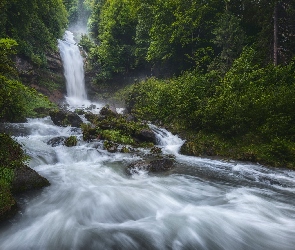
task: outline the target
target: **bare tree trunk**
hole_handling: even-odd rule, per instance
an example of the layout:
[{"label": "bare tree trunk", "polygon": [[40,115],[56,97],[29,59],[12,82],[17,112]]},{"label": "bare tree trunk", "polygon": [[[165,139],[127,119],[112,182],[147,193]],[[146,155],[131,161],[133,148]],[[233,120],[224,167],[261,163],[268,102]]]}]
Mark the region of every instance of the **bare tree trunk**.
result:
[{"label": "bare tree trunk", "polygon": [[278,3],[276,3],[274,9],[274,49],[273,53],[274,52],[273,56],[274,64],[276,67],[278,64]]}]

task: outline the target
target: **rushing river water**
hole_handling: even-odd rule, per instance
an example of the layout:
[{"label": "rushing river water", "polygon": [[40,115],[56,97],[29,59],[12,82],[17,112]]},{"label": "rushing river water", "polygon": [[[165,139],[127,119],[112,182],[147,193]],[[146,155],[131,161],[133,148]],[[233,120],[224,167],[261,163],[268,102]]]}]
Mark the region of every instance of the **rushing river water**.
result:
[{"label": "rushing river water", "polygon": [[273,169],[251,164],[228,162],[184,156],[176,153],[183,141],[165,130],[153,127],[157,134],[160,146],[166,154],[175,154],[177,163],[174,169],[161,174],[152,174],[142,171],[130,176],[126,172],[127,165],[139,159],[140,155],[116,153],[110,153],[104,150],[100,141],[87,143],[80,140],[78,146],[69,148],[64,146],[52,147],[46,143],[53,137],[75,135],[81,139],[81,129],[55,127],[49,118],[33,119],[27,123],[7,125],[16,136],[17,140],[22,143],[31,157],[30,166],[51,181],[51,186],[33,194],[20,197],[21,211],[16,218],[2,228],[0,232],[0,249],[6,250],[29,249],[257,249],[294,249],[295,243],[295,173],[287,170]]},{"label": "rushing river water", "polygon": [[[213,250],[217,249],[230,250],[250,249],[257,250],[295,250],[295,172],[289,170],[268,168],[258,165],[236,162],[230,162],[185,156],[178,153],[183,141],[165,130],[150,125],[157,135],[159,144],[165,154],[175,154],[176,168],[164,173],[156,174],[139,171],[131,175],[127,174],[126,167],[131,163],[140,159],[148,151],[143,149],[137,154],[110,153],[103,149],[102,141],[87,143],[82,140],[81,130],[69,127],[64,128],[55,126],[49,117],[41,119],[33,119],[21,124],[6,124],[7,128],[24,147],[31,158],[29,165],[52,183],[50,187],[18,197],[21,210],[15,218],[0,226],[0,250],[47,250],[138,249],[204,249]],[[54,137],[76,135],[80,141],[76,147],[52,146],[46,143]]]}]

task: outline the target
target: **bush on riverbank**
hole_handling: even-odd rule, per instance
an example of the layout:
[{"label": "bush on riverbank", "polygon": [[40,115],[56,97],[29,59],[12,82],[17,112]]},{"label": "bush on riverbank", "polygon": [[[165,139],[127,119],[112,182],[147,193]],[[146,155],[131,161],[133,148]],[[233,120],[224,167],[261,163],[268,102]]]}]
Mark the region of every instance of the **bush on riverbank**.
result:
[{"label": "bush on riverbank", "polygon": [[252,49],[245,49],[240,58],[235,61],[231,69],[222,78],[214,71],[204,74],[196,71],[184,74],[180,77],[168,80],[158,80],[153,78],[135,85],[131,91],[126,101],[129,111],[138,118],[151,120],[155,122],[160,121],[168,125],[176,131],[185,134],[188,140],[183,149],[184,153],[196,155],[221,155],[237,159],[257,161],[266,164],[280,166],[295,167],[295,130],[293,126],[295,119],[295,80],[294,75],[295,65],[294,61],[284,66],[275,67],[271,65],[263,67],[256,63],[256,52]]}]

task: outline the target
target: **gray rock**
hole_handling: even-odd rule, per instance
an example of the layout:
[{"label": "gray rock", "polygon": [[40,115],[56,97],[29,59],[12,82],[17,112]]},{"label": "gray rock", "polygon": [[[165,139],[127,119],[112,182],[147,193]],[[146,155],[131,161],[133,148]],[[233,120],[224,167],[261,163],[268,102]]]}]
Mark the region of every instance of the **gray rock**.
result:
[{"label": "gray rock", "polygon": [[65,145],[65,142],[67,138],[68,137],[60,136],[58,137],[57,137],[50,139],[47,143],[47,144],[53,146],[51,147],[55,147],[61,145]]},{"label": "gray rock", "polygon": [[143,161],[137,162],[130,164],[127,168],[127,172],[130,174],[138,173],[139,171],[158,172],[162,172],[167,171],[173,168],[174,166],[174,160],[170,159],[162,158],[164,159],[151,160],[153,161],[147,162]]},{"label": "gray rock", "polygon": [[141,130],[136,136],[135,134],[136,139],[137,139],[141,142],[151,142],[155,144],[156,144],[156,138],[155,134],[152,130],[148,129],[145,129]]}]

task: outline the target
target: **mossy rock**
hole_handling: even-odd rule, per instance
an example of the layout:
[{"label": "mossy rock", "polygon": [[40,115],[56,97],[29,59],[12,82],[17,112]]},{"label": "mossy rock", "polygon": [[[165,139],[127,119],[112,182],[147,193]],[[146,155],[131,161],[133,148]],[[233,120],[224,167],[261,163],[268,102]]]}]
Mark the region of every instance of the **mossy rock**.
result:
[{"label": "mossy rock", "polygon": [[72,136],[68,137],[65,141],[65,146],[70,147],[76,146],[78,141],[77,142],[77,137],[75,136]]},{"label": "mossy rock", "polygon": [[68,111],[62,110],[51,110],[49,113],[51,119],[55,125],[60,126],[67,127],[65,126],[80,127],[83,122],[82,120],[76,113]]},{"label": "mossy rock", "polygon": [[115,143],[111,141],[107,141],[107,139],[104,143],[104,148],[109,152],[114,153],[118,151],[118,144]]},{"label": "mossy rock", "polygon": [[12,195],[13,194],[17,194],[21,192],[33,189],[37,189],[49,185],[49,181],[45,178],[39,175],[36,171],[25,165],[28,158],[25,154],[20,144],[13,140],[9,135],[5,134],[0,134],[0,199],[0,220],[8,218],[16,212],[17,208],[17,204]]},{"label": "mossy rock", "polygon": [[112,108],[108,105],[104,106],[100,111],[100,115],[102,115],[108,117],[117,117],[118,115],[118,114],[114,108]]}]

